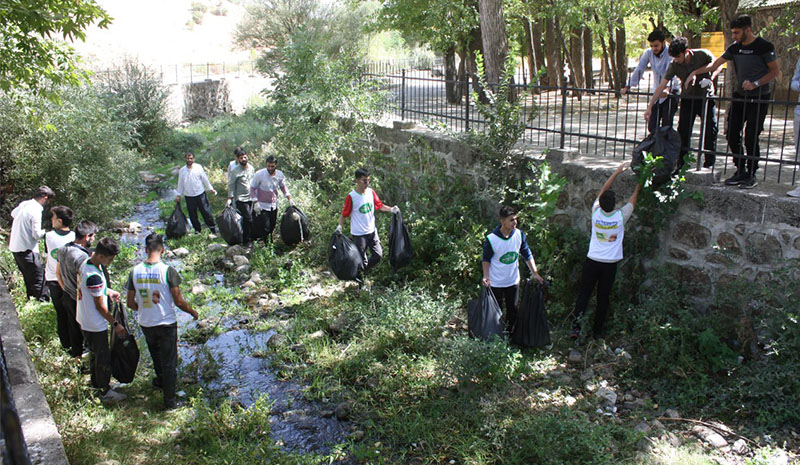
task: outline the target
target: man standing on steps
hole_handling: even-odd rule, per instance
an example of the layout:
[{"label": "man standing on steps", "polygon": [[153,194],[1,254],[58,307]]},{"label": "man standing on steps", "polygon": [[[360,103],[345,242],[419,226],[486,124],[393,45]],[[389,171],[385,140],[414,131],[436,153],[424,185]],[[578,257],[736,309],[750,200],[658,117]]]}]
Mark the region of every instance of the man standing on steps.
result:
[{"label": "man standing on steps", "polygon": [[[382,249],[375,225],[375,211],[396,213],[400,211],[397,206],[390,207],[383,204],[377,194],[369,187],[370,179],[370,172],[364,168],[360,168],[355,171],[355,179],[356,187],[346,197],[344,207],[341,213],[336,231],[341,233],[343,224],[346,218],[350,217],[350,230],[355,244],[361,254],[363,262],[362,269],[362,277],[370,269],[377,265],[380,261],[382,256]],[[369,258],[367,254],[367,248],[370,252]]]},{"label": "man standing on steps", "polygon": [[589,250],[583,266],[580,288],[573,315],[573,330],[570,337],[577,339],[581,332],[580,319],[584,313],[596,285],[597,287],[597,306],[594,319],[593,334],[595,338],[603,337],[608,311],[610,293],[615,279],[617,264],[623,257],[623,244],[625,223],[630,217],[635,207],[642,185],[638,183],[628,202],[620,209],[614,210],[616,202],[615,192],[610,189],[618,175],[624,171],[629,162],[622,162],[602,187],[592,207],[591,220],[591,233]]},{"label": "man standing on steps", "polygon": [[[672,57],[667,53],[665,33],[657,29],[651,32],[647,39],[650,46],[640,57],[639,63],[633,72],[626,86],[621,89],[621,95],[629,93],[631,87],[637,87],[648,64],[653,72],[653,85],[658,85],[666,73],[668,67],[672,61]],[[674,77],[658,98],[658,102],[648,121],[648,132],[653,133],[657,127],[672,126],[674,117],[678,107],[678,96],[680,92],[680,84]]]},{"label": "man standing on steps", "polygon": [[279,188],[290,204],[295,205],[286,185],[284,172],[277,169],[277,158],[271,155],[266,158],[266,168],[256,171],[251,184],[251,198],[255,199],[254,211],[255,215],[254,222],[255,236],[264,240],[265,244],[272,241],[272,234],[276,225],[277,216],[278,192]]},{"label": "man standing on steps", "polygon": [[545,282],[539,274],[532,254],[528,245],[525,234],[517,228],[518,220],[516,209],[508,206],[501,206],[499,211],[500,223],[484,240],[482,264],[483,276],[482,282],[484,286],[489,287],[500,305],[505,307],[506,315],[505,319],[507,332],[511,333],[516,323],[520,276],[519,269],[519,258],[522,257],[530,270],[534,279],[539,283]]},{"label": "man standing on steps", "polygon": [[77,275],[82,265],[91,255],[89,249],[98,229],[93,222],[84,219],[75,229],[75,240],[60,248],[58,252],[58,261],[56,265],[56,274],[59,284],[63,291],[62,296],[63,307],[69,316],[67,320],[70,340],[70,348],[69,352],[72,357],[80,358],[82,354],[84,338],[80,326],[77,321]]},{"label": "man standing on steps", "polygon": [[46,186],[41,186],[36,191],[33,198],[20,203],[11,213],[13,219],[9,243],[9,248],[23,277],[28,298],[32,297],[44,301],[48,301],[48,295],[45,285],[44,271],[38,256],[38,242],[46,233],[42,226],[42,218],[44,206],[55,196],[53,190]]},{"label": "man standing on steps", "polygon": [[[681,80],[685,88],[681,97],[678,129],[681,139],[681,147],[678,159],[677,170],[681,169],[685,162],[684,158],[689,152],[689,146],[694,122],[697,117],[705,118],[704,123],[704,161],[703,166],[708,168],[713,167],[715,160],[716,142],[718,131],[715,100],[713,98],[713,81],[719,72],[696,74],[694,78],[689,78],[695,70],[705,67],[715,59],[709,50],[701,49],[688,49],[688,39],[681,37],[676,37],[669,46],[668,52],[673,59],[656,91],[657,93],[668,85],[673,80],[677,78]],[[644,117],[647,121],[651,116],[656,99],[655,94],[650,101]]]},{"label": "man standing on steps", "polygon": [[[728,129],[727,136],[729,147],[734,156],[736,168],[734,175],[725,181],[725,185],[749,189],[757,185],[756,173],[760,157],[759,135],[762,131],[771,98],[770,82],[779,76],[780,71],[774,45],[766,40],[755,35],[752,29],[752,21],[749,16],[743,15],[734,19],[730,24],[733,42],[720,57],[707,66],[692,73],[690,79],[704,73],[713,72],[726,62],[733,61],[737,81],[728,117]],[[742,133],[744,129],[744,148],[742,144]]]},{"label": "man standing on steps", "polygon": [[249,247],[252,242],[253,234],[252,199],[250,193],[250,188],[254,174],[253,166],[248,163],[248,156],[240,146],[234,150],[237,164],[230,169],[228,177],[228,203],[235,202],[234,204],[242,219],[243,241],[245,247]]},{"label": "man standing on steps", "polygon": [[114,318],[107,307],[108,298],[117,303],[120,299],[120,294],[108,288],[105,268],[109,266],[120,250],[118,243],[112,238],[104,238],[100,240],[90,258],[83,263],[77,276],[78,288],[77,318],[91,351],[91,383],[93,388],[98,389],[103,403],[114,403],[124,400],[127,396],[110,389],[111,367],[108,328],[109,323],[119,337],[126,337],[126,331]]},{"label": "man standing on steps", "polygon": [[161,257],[164,250],[163,238],[157,234],[149,234],[145,240],[147,259],[134,267],[130,273],[126,287],[128,307],[138,312],[138,321],[145,336],[149,351],[151,355],[156,375],[152,382],[154,387],[163,389],[164,408],[168,410],[176,407],[177,358],[177,319],[175,310],[176,306],[197,320],[199,315],[184,299],[179,288],[181,277],[174,268],[162,262]]},{"label": "man standing on steps", "polygon": [[75,317],[74,312],[69,312],[64,305],[63,291],[59,284],[57,275],[58,255],[59,250],[67,244],[73,242],[76,234],[70,230],[73,219],[73,211],[66,206],[55,206],[50,209],[53,230],[46,233],[45,238],[46,253],[45,274],[45,280],[57,318],[57,331],[62,348],[66,350],[71,350],[70,326],[69,319]]},{"label": "man standing on steps", "polygon": [[194,162],[195,158],[193,152],[188,152],[185,156],[185,161],[186,165],[180,169],[178,177],[177,192],[176,202],[180,204],[181,196],[184,196],[189,217],[196,233],[200,233],[201,228],[197,213],[198,208],[207,226],[212,233],[216,233],[216,228],[209,203],[207,198],[206,191],[211,191],[215,196],[217,192],[212,186],[204,169],[200,164]]}]

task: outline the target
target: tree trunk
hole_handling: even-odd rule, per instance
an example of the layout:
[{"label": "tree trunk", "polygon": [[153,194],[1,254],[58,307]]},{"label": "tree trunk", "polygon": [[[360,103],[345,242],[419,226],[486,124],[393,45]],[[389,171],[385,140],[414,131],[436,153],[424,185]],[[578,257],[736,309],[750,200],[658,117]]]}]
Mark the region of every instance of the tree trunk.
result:
[{"label": "tree trunk", "polygon": [[618,89],[620,78],[620,72],[617,65],[616,56],[616,50],[617,46],[614,31],[610,22],[608,24],[608,31],[609,35],[608,40],[609,47],[608,52],[608,57],[610,62],[611,80],[611,88]]},{"label": "tree trunk", "polygon": [[605,37],[601,35],[600,38],[601,46],[603,54],[602,59],[601,66],[602,64],[601,76],[607,81],[611,87],[612,84],[612,79],[611,70],[609,62],[609,58],[608,47],[607,48]]},{"label": "tree trunk", "polygon": [[560,77],[563,70],[563,65],[560,59],[560,49],[556,22],[554,18],[547,18],[545,25],[545,51],[547,58],[547,74],[549,86],[560,86]]},{"label": "tree trunk", "polygon": [[533,34],[533,27],[528,18],[522,18],[522,25],[525,32],[524,41],[524,50],[526,54],[529,70],[528,75],[529,83],[536,84],[537,78],[537,72],[539,68],[536,61],[541,57],[537,56],[536,49],[534,45]]},{"label": "tree trunk", "polygon": [[593,56],[593,43],[592,32],[590,28],[587,27],[583,29],[583,56],[585,80],[585,88],[590,89],[594,88],[593,77],[593,64],[592,60]]},{"label": "tree trunk", "polygon": [[[538,76],[539,72],[544,66],[546,70],[546,56],[544,47],[541,39],[544,37],[544,33],[541,22],[539,20],[532,22],[532,39],[535,57],[536,57],[537,66],[536,71]],[[548,76],[544,73],[539,80],[540,85],[549,85]]]},{"label": "tree trunk", "polygon": [[622,95],[619,92],[626,82],[628,73],[628,62],[626,54],[626,31],[622,19],[620,19],[621,26],[615,29],[616,39],[616,58],[618,74],[619,79],[618,80],[615,87],[618,96]]},{"label": "tree trunk", "polygon": [[[471,30],[468,48],[469,51],[466,66],[468,75],[472,78],[472,88],[478,95],[478,99],[485,104],[489,102],[478,77],[478,72],[476,60],[476,52],[481,52],[482,55],[485,55],[482,49],[482,36],[481,29],[479,28]],[[467,88],[467,92],[471,91]]]},{"label": "tree trunk", "polygon": [[570,45],[569,50],[571,57],[572,76],[574,76],[575,86],[579,88],[584,88],[583,46],[582,41],[582,28],[573,28],[570,38]]},{"label": "tree trunk", "polygon": [[502,0],[478,0],[480,19],[482,46],[483,45],[485,79],[487,84],[491,88],[495,85],[500,83],[502,78],[506,59],[508,55],[508,46],[502,4]]},{"label": "tree trunk", "polygon": [[458,92],[456,80],[455,50],[455,46],[451,46],[447,51],[444,58],[445,66],[445,78],[446,98],[448,103],[457,104],[461,102],[461,96]]},{"label": "tree trunk", "polygon": [[458,54],[459,58],[459,62],[457,70],[457,74],[456,79],[457,79],[456,92],[459,104],[461,101],[462,97],[466,95],[468,91],[468,85],[465,85],[468,79],[467,74],[467,68],[466,64],[468,59],[469,51],[459,51]]}]

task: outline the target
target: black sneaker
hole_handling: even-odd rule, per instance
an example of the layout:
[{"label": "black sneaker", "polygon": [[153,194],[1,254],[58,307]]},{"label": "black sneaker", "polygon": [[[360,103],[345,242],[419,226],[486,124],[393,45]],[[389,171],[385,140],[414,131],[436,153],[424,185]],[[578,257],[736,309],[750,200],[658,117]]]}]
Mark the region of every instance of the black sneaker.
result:
[{"label": "black sneaker", "polygon": [[153,378],[151,383],[154,388],[158,389],[162,389],[163,387],[162,381],[157,377],[156,377],[154,378]]},{"label": "black sneaker", "polygon": [[748,178],[739,184],[739,188],[742,189],[751,189],[757,186],[758,184],[757,180],[755,175],[753,175]]},{"label": "black sneaker", "polygon": [[746,173],[740,173],[738,170],[733,176],[725,180],[724,183],[725,185],[730,186],[738,185],[747,180],[750,176]]}]

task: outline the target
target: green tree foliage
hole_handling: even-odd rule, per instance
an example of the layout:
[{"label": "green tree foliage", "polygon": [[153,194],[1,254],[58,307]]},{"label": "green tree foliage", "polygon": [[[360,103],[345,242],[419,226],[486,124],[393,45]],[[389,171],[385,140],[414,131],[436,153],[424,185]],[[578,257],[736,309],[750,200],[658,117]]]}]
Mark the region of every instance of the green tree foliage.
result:
[{"label": "green tree foliage", "polygon": [[132,128],[132,133],[128,139],[129,147],[134,148],[143,153],[152,154],[162,149],[168,140],[171,125],[168,119],[168,110],[169,90],[163,83],[159,74],[134,60],[126,59],[117,67],[100,76],[100,81],[103,85],[103,98],[114,111],[117,119],[129,122]]},{"label": "green tree foliage", "polygon": [[139,155],[127,148],[132,128],[126,122],[117,120],[95,87],[58,89],[64,100],[60,105],[46,99],[29,97],[24,103],[42,116],[43,125],[35,124],[25,118],[20,118],[17,105],[8,99],[0,99],[0,183],[13,189],[13,193],[5,199],[4,209],[12,208],[18,201],[28,198],[38,185],[49,185],[56,193],[55,203],[66,205],[73,209],[79,219],[89,219],[102,223],[112,219],[130,207],[135,196],[135,184],[138,178]]},{"label": "green tree foliage", "polygon": [[58,91],[61,85],[77,85],[85,73],[78,67],[74,50],[59,40],[85,40],[84,30],[94,23],[103,28],[107,27],[111,20],[107,13],[92,0],[42,0],[34,2],[22,0],[4,0],[0,9],[0,90],[6,93],[31,92],[58,102]]}]

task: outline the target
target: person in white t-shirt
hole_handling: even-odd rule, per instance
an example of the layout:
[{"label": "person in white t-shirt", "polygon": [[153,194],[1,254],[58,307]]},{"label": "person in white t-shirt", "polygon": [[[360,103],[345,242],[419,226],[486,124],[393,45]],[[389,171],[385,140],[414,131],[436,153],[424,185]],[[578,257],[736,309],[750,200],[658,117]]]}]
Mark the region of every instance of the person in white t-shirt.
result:
[{"label": "person in white t-shirt", "polygon": [[285,175],[282,171],[277,169],[278,160],[272,154],[266,158],[266,167],[256,172],[251,182],[251,197],[254,201],[254,235],[258,238],[263,240],[265,244],[272,241],[272,234],[275,228],[277,220],[278,190],[280,190],[291,205],[295,205],[286,185]]},{"label": "person in white t-shirt", "polygon": [[70,334],[70,319],[74,319],[73,313],[68,311],[63,302],[63,290],[59,284],[57,275],[58,261],[58,253],[61,248],[75,240],[75,233],[70,230],[73,220],[73,211],[65,206],[55,206],[50,209],[53,230],[46,233],[45,238],[46,253],[45,272],[45,280],[57,318],[57,332],[62,347],[66,350],[70,350],[72,346]]},{"label": "person in white t-shirt", "polygon": [[616,200],[615,193],[610,189],[618,175],[626,169],[628,162],[622,162],[603,185],[592,207],[591,220],[591,233],[589,250],[583,266],[580,288],[573,314],[573,330],[570,336],[574,339],[580,337],[581,326],[580,319],[584,313],[591,296],[597,286],[597,305],[594,317],[593,336],[598,338],[603,336],[608,313],[610,293],[616,276],[617,263],[622,260],[625,223],[630,217],[635,207],[642,186],[638,183],[630,199],[622,208],[615,210]]},{"label": "person in white t-shirt", "polygon": [[[375,211],[396,213],[400,211],[398,206],[391,207],[383,204],[377,194],[369,187],[370,179],[370,172],[364,168],[360,168],[355,171],[355,179],[356,187],[346,197],[344,207],[341,213],[336,231],[341,234],[343,224],[346,218],[350,217],[350,229],[353,241],[361,254],[363,260],[362,275],[380,262],[382,255],[382,249],[375,225]],[[370,257],[367,256],[367,248],[370,252]]]},{"label": "person in white t-shirt", "polygon": [[130,273],[126,287],[128,307],[138,312],[138,322],[144,333],[156,375],[152,382],[154,387],[163,389],[164,408],[168,410],[176,407],[177,354],[177,319],[175,307],[179,308],[197,320],[198,314],[184,299],[179,288],[181,277],[175,269],[160,260],[164,249],[164,243],[161,235],[153,233],[145,238],[147,259],[134,267]]},{"label": "person in white t-shirt", "polygon": [[91,386],[99,390],[103,403],[113,403],[124,400],[127,396],[110,389],[111,367],[111,358],[109,346],[108,325],[110,324],[119,337],[124,338],[127,334],[124,328],[114,317],[108,308],[108,298],[117,303],[120,299],[120,294],[110,289],[106,276],[106,269],[120,252],[119,244],[113,238],[103,238],[98,243],[92,255],[80,267],[77,277],[77,319],[91,352]]},{"label": "person in white t-shirt", "polygon": [[9,248],[23,277],[26,288],[27,296],[44,301],[48,301],[48,294],[45,286],[44,271],[38,256],[38,242],[47,233],[42,227],[42,218],[44,206],[55,196],[54,191],[46,186],[41,186],[36,191],[33,198],[22,202],[11,211],[12,223],[9,244]]},{"label": "person in white t-shirt", "polygon": [[210,206],[207,198],[206,191],[211,191],[215,196],[217,192],[212,186],[204,169],[201,165],[195,162],[195,156],[192,152],[188,152],[185,156],[185,166],[179,170],[176,202],[179,203],[182,195],[185,199],[188,215],[196,233],[201,233],[201,228],[197,212],[199,209],[204,221],[212,233],[216,233],[216,228]]},{"label": "person in white t-shirt", "polygon": [[517,210],[512,207],[503,205],[499,210],[500,224],[484,239],[482,256],[483,285],[490,288],[499,304],[505,307],[505,319],[507,330],[510,334],[516,322],[519,294],[519,284],[520,280],[519,265],[520,256],[523,258],[535,281],[542,284],[545,280],[540,276],[532,253],[528,245],[525,233],[517,228],[518,222]]}]

